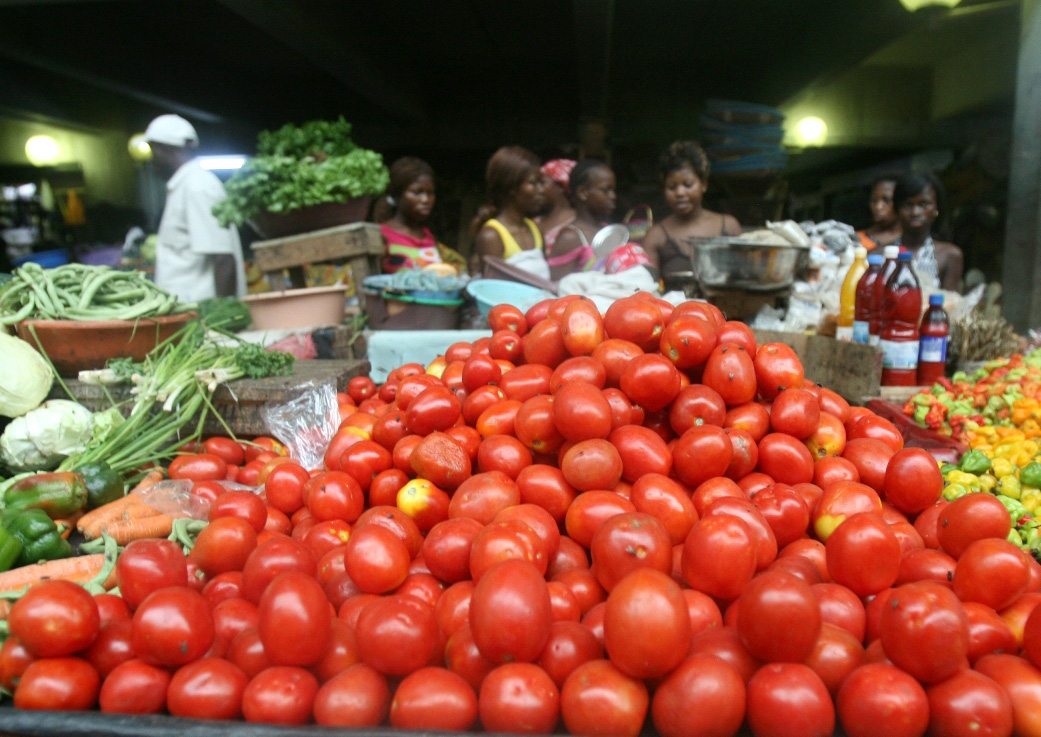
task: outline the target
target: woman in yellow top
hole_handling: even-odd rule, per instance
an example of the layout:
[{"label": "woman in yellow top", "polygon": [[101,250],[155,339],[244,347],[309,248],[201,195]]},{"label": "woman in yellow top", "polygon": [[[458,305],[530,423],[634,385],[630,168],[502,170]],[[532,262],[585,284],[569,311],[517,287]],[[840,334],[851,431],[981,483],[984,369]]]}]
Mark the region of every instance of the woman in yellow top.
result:
[{"label": "woman in yellow top", "polygon": [[474,247],[470,263],[471,274],[481,274],[484,255],[508,259],[524,251],[543,250],[543,238],[533,218],[543,206],[544,186],[538,156],[519,146],[501,147],[488,161],[486,175],[489,203],[482,206],[473,222]]}]

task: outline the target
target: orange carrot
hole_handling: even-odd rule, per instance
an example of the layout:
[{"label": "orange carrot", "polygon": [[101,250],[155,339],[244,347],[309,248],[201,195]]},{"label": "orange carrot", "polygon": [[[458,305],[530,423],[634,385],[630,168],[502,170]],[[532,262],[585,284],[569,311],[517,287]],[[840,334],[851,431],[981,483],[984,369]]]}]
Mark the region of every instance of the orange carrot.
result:
[{"label": "orange carrot", "polygon": [[105,524],[102,532],[110,536],[120,545],[126,545],[135,540],[149,538],[161,538],[169,536],[173,528],[174,516],[158,513],[149,516],[118,519]]},{"label": "orange carrot", "polygon": [[[105,555],[101,553],[77,556],[18,567],[0,573],[0,592],[15,591],[50,580],[59,579],[82,583],[89,581],[100,573],[105,563]],[[110,589],[113,584],[106,580],[105,587]]]},{"label": "orange carrot", "polygon": [[110,510],[105,516],[92,519],[85,525],[81,523],[77,527],[86,539],[90,540],[101,536],[109,525],[117,522],[154,516],[160,514],[158,510],[135,497],[135,498],[116,509]]},{"label": "orange carrot", "polygon": [[156,468],[148,472],[129,493],[122,497],[85,513],[77,522],[77,527],[81,532],[95,524],[99,520],[114,517],[123,511],[124,506],[141,502],[140,493],[163,480],[164,474],[162,468]]},{"label": "orange carrot", "polygon": [[65,518],[55,520],[56,525],[62,529],[61,537],[64,539],[68,539],[77,522],[83,515],[83,511],[79,509],[79,511]]}]

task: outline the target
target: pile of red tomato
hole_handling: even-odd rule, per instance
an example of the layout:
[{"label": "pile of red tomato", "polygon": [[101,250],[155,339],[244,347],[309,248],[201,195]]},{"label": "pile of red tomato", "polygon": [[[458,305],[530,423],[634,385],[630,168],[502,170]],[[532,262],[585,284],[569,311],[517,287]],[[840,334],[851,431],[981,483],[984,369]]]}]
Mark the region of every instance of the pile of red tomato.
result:
[{"label": "pile of red tomato", "polygon": [[[491,338],[454,345],[430,367],[402,365],[379,387],[367,378],[353,379],[341,397],[342,423],[317,471],[302,468],[271,443],[257,448],[217,438],[171,465],[170,477],[190,478],[210,506],[210,521],[188,557],[172,541],[137,541],[117,561],[118,598],[59,581],[36,586],[13,606],[0,659],[0,685],[13,689],[17,708],[87,709],[282,723],[509,732],[638,735],[647,725],[662,735],[832,735],[976,735],[1041,734],[1041,572],[1041,565],[1005,539],[1012,521],[996,497],[978,493],[945,503],[938,463],[924,450],[906,447],[893,424],[806,380],[798,357],[782,343],[758,346],[751,331],[704,302],[673,305],[641,293],[618,301],[602,316],[589,300],[575,297],[544,301],[525,313],[501,304],[490,312]],[[225,491],[219,479],[236,479],[263,492]]]}]

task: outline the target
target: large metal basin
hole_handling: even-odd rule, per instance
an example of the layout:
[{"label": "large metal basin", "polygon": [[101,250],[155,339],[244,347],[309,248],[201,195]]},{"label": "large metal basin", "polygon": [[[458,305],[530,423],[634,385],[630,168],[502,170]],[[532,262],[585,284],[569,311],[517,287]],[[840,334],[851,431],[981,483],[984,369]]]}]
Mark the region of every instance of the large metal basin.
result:
[{"label": "large metal basin", "polygon": [[807,247],[790,244],[773,244],[748,241],[732,236],[691,240],[693,272],[702,288],[742,289],[752,291],[767,291],[788,287],[794,281],[801,257],[807,255]]}]

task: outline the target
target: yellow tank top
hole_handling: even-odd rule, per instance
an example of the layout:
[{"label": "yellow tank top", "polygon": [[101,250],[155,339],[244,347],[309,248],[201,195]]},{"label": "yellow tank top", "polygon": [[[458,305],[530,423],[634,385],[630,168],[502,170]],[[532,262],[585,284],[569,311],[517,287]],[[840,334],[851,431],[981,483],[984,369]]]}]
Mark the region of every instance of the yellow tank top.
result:
[{"label": "yellow tank top", "polygon": [[[496,230],[500,237],[504,247],[503,258],[507,259],[523,251],[517,242],[506,226],[496,219],[493,218],[488,220],[485,224]],[[536,250],[542,250],[544,245],[542,235],[534,221],[525,217],[524,221],[532,233]]]}]

